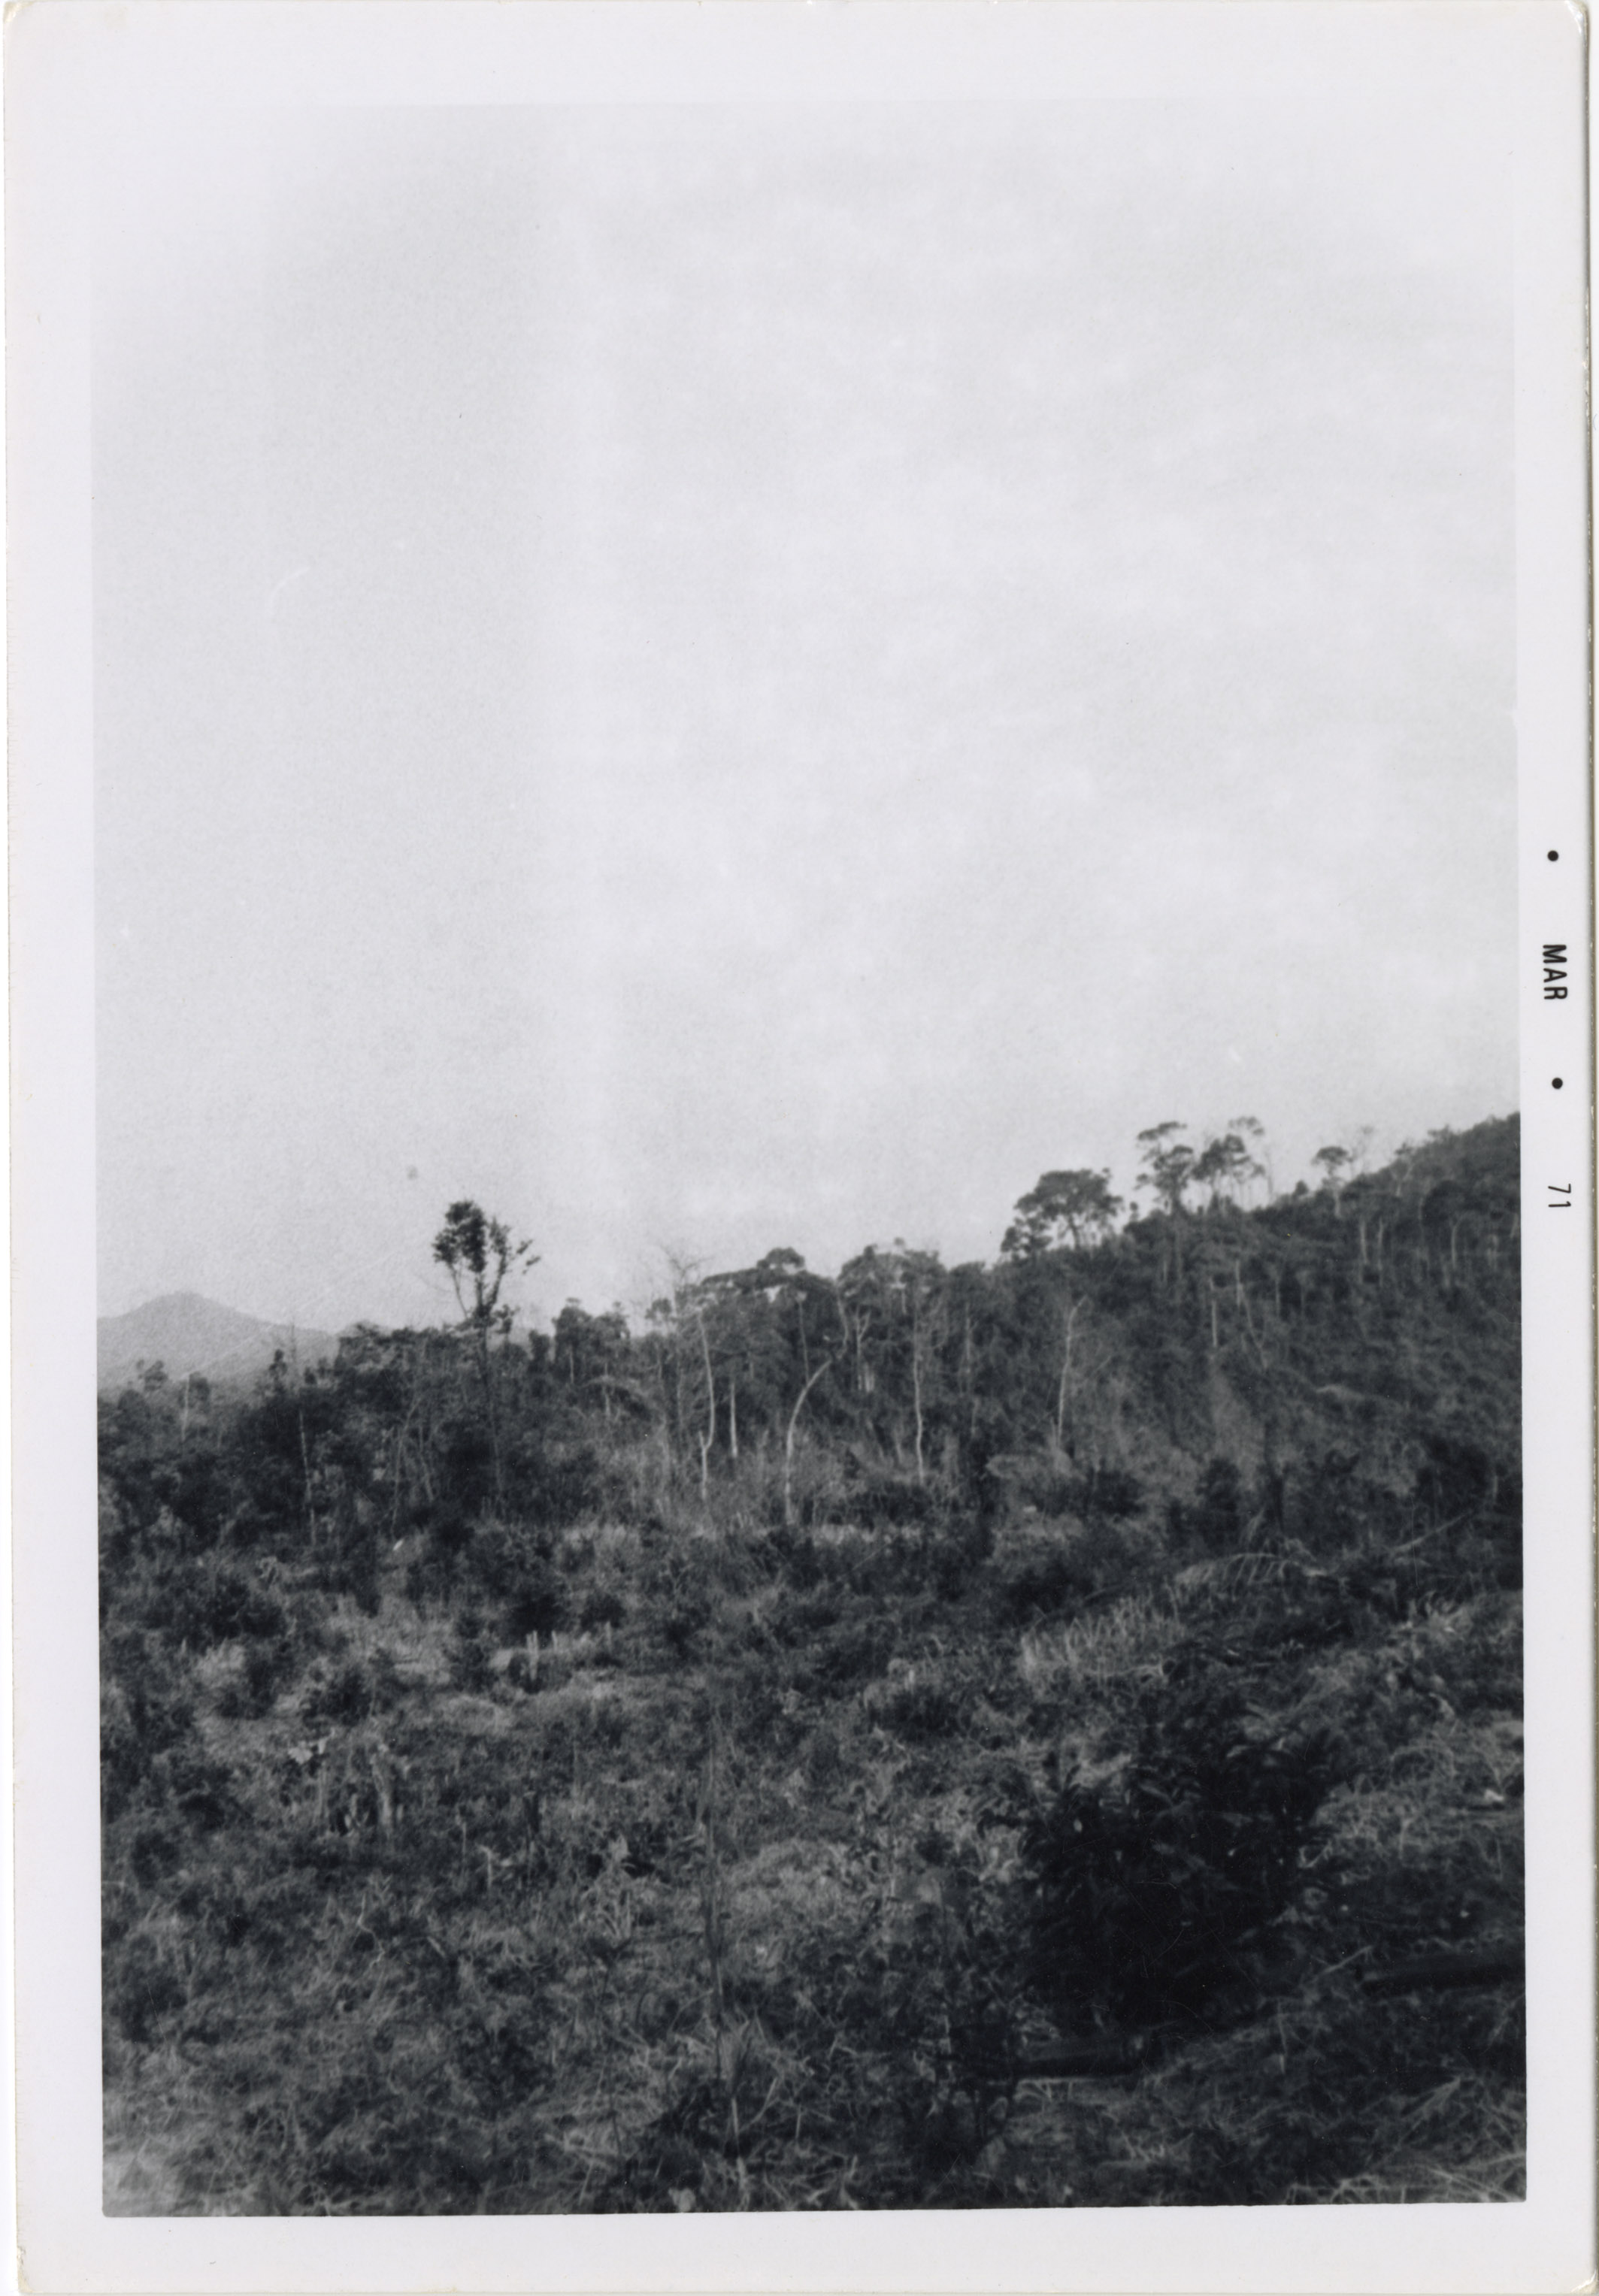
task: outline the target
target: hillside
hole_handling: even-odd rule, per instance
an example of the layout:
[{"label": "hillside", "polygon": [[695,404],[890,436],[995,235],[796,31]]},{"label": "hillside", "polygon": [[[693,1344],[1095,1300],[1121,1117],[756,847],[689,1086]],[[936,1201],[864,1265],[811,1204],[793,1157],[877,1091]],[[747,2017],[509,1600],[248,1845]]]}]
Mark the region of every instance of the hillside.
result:
[{"label": "hillside", "polygon": [[216,1382],[251,1382],[267,1369],[278,1349],[305,1366],[332,1357],[339,1344],[332,1333],[267,1323],[188,1292],[165,1295],[118,1316],[100,1317],[97,1326],[97,1383],[102,1391],[121,1387],[135,1378],[140,1365],[162,1365],[170,1380],[199,1375]]},{"label": "hillside", "polygon": [[353,2214],[1513,2200],[1524,2187],[1518,1138],[1513,1118],[1431,1139],[1372,1175],[1336,1151],[1321,1187],[1265,1201],[1246,1129],[1190,1148],[1169,1126],[1144,1136],[1152,1208],[1125,1220],[1103,1174],[1052,1172],[1020,1200],[994,1265],[955,1267],[894,1242],[822,1276],[784,1248],[658,1301],[643,1331],[570,1304],[550,1336],[513,1337],[496,1307],[507,1235],[472,1204],[452,1205],[435,1251],[459,1274],[468,1309],[454,1329],[347,1333],[325,1368],[181,1404],[170,1385],[102,1398],[101,1427],[107,2209],[141,2213]]}]

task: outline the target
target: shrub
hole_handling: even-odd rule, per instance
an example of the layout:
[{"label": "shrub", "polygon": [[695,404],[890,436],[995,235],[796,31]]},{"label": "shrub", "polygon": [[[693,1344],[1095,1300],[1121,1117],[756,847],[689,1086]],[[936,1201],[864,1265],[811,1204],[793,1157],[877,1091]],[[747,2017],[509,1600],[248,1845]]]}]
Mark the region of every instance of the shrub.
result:
[{"label": "shrub", "polygon": [[930,1485],[906,1475],[873,1471],[850,1482],[848,1506],[857,1521],[868,1527],[910,1527],[924,1525],[932,1521],[938,1510],[937,1494]]},{"label": "shrub", "polygon": [[1004,1527],[996,1536],[988,1566],[1002,1615],[1019,1620],[1055,1611],[1093,1591],[1094,1578],[1083,1529],[1039,1520]]},{"label": "shrub", "polygon": [[1000,1493],[1000,1504],[1014,1513],[1029,1508],[1041,1516],[1053,1517],[1074,1512],[1079,1487],[1074,1473],[1067,1463],[1054,1455],[1004,1451],[990,1458],[984,1472],[984,1488]]},{"label": "shrub", "polygon": [[412,1558],[406,1566],[404,1583],[406,1599],[420,1611],[430,1602],[443,1602],[447,1598],[452,1577],[437,1555],[425,1552]]},{"label": "shrub", "polygon": [[900,1736],[914,1742],[923,1742],[951,1735],[961,1726],[967,1703],[956,1689],[940,1678],[919,1675],[894,1685],[876,1709],[886,1726]]},{"label": "shrub", "polygon": [[459,1579],[473,1540],[473,1526],[463,1506],[455,1500],[447,1499],[419,1505],[411,1511],[412,1527],[422,1534],[422,1549],[406,1566],[406,1588],[407,1598],[419,1607],[430,1600],[447,1600]]},{"label": "shrub", "polygon": [[1122,1469],[1108,1466],[1091,1467],[1073,1491],[1074,1510],[1090,1525],[1100,1522],[1117,1523],[1127,1521],[1140,1512],[1144,1498],[1143,1487],[1135,1476]]},{"label": "shrub", "polygon": [[1201,1471],[1195,1501],[1189,1508],[1173,1504],[1173,1528],[1210,1554],[1231,1553],[1240,1544],[1244,1521],[1244,1496],[1241,1474],[1232,1460],[1220,1456],[1211,1458]]},{"label": "shrub", "polygon": [[545,1562],[533,1565],[513,1586],[502,1614],[503,1633],[508,1641],[521,1642],[532,1636],[545,1641],[564,1624],[569,1611],[565,1594],[551,1563]]},{"label": "shrub", "polygon": [[715,1616],[719,1591],[717,1561],[709,1541],[668,1537],[652,1551],[643,1579],[646,1619],[673,1657],[686,1658]]},{"label": "shrub", "polygon": [[590,1589],[585,1596],[579,1614],[579,1625],[582,1631],[591,1633],[608,1628],[618,1628],[624,1624],[627,1617],[627,1606],[620,1590],[612,1586],[600,1586]]},{"label": "shrub", "polygon": [[1245,1948],[1255,1933],[1285,1908],[1299,1884],[1301,1857],[1332,1775],[1325,1741],[1258,1735],[1243,1686],[1199,1651],[1179,1655],[1166,1682],[1146,1693],[1133,1751],[1108,1777],[1070,1776],[1026,1841],[1031,1882],[1033,1967],[1039,1986],[1068,2018],[1144,2021],[1201,2013],[1218,2002],[1246,1967]]},{"label": "shrub", "polygon": [[234,1638],[273,1639],[287,1634],[288,1621],[281,1603],[257,1583],[228,1567],[194,1562],[178,1564],[165,1573],[150,1592],[148,1620],[173,1642],[201,1652]]},{"label": "shrub", "polygon": [[104,2012],[109,2022],[128,2040],[142,2046],[153,2042],[162,2023],[186,2003],[189,1989],[158,1940],[144,1932],[131,1938],[116,1954],[106,1958]]},{"label": "shrub", "polygon": [[197,1734],[182,1740],[155,1758],[148,1775],[151,1800],[166,1801],[188,1824],[201,1832],[212,1833],[240,1815],[228,1767],[206,1754]]},{"label": "shrub", "polygon": [[326,1575],[329,1582],[353,1597],[358,1609],[369,1618],[381,1613],[382,1538],[376,1516],[353,1513],[340,1528],[336,1564]]},{"label": "shrub", "polygon": [[492,1677],[491,1655],[480,1614],[471,1609],[459,1614],[448,1660],[449,1680],[453,1687],[481,1694],[489,1689]]},{"label": "shrub", "polygon": [[835,1624],[821,1628],[800,1652],[795,1669],[796,1685],[811,1692],[840,1693],[880,1676],[892,1653],[898,1638],[895,1620],[876,1604],[857,1603]]},{"label": "shrub", "polygon": [[1080,1520],[1060,1522],[1032,1521],[1004,1528],[996,1534],[988,1566],[1002,1616],[1017,1621],[1046,1615],[1123,1585],[1154,1534],[1132,1525],[1123,1529],[1105,1520],[1092,1523]]},{"label": "shrub", "polygon": [[300,1718],[308,1724],[324,1720],[348,1725],[364,1720],[374,1711],[377,1702],[373,1677],[359,1660],[351,1660],[328,1676],[321,1677],[310,1685],[300,1702]]},{"label": "shrub", "polygon": [[554,1530],[579,1521],[600,1505],[605,1484],[604,1466],[594,1447],[586,1444],[547,1448],[529,1444],[514,1456],[511,1464],[511,1486],[516,1509],[533,1523]]},{"label": "shrub", "polygon": [[921,1580],[942,1603],[952,1603],[960,1600],[983,1564],[988,1551],[988,1541],[980,1521],[974,1518],[931,1531],[920,1547]]},{"label": "shrub", "polygon": [[293,1647],[286,1636],[275,1642],[252,1642],[246,1645],[241,1676],[226,1686],[218,1703],[225,1715],[260,1717],[270,1711],[293,1668]]},{"label": "shrub", "polygon": [[193,1739],[193,1705],[169,1652],[156,1637],[134,1628],[107,1634],[102,1652],[103,1678],[101,1710],[101,1767],[102,1808],[108,1820],[114,1819],[135,1795],[158,1757]]},{"label": "shrub", "polygon": [[769,1543],[778,1566],[790,1587],[802,1594],[817,1587],[824,1574],[823,1558],[816,1539],[810,1533],[777,1526],[769,1534]]}]

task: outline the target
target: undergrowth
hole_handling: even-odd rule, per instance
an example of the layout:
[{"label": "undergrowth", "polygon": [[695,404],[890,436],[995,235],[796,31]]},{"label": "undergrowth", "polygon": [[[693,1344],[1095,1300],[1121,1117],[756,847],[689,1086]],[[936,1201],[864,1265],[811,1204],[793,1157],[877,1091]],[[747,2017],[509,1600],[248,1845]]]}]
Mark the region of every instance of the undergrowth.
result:
[{"label": "undergrowth", "polygon": [[[275,2213],[1106,2204],[1505,2195],[1518,2189],[1521,2044],[1513,1988],[1393,2000],[1362,1994],[1361,1971],[1405,1953],[1520,1931],[1517,1596],[1421,1587],[1399,1601],[1355,1593],[1370,1557],[1157,1565],[1113,1598],[1019,1629],[1003,1554],[954,1605],[902,1571],[893,1591],[860,1594],[858,1555],[791,1581],[780,1559],[699,1544],[656,1562],[653,1595],[615,1620],[614,1538],[593,1526],[561,1562],[571,1615],[603,1611],[600,1627],[507,1650],[480,1609],[422,1612],[390,1582],[373,1615],[345,1596],[305,1617],[265,1697],[247,1685],[248,1641],[188,1665],[143,1628],[107,1636],[106,2062],[111,2094],[132,2121],[158,2100],[160,2177],[141,2185],[112,2144],[126,2204]],[[1060,2088],[1029,2078],[1029,2056],[1095,2033],[1136,2036],[1137,2077]]]}]

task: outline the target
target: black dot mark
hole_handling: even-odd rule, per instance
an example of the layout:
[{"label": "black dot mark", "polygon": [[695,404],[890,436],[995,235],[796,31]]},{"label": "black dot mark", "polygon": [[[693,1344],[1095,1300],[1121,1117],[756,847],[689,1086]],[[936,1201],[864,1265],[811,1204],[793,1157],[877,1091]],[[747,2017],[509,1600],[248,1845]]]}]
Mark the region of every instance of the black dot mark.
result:
[{"label": "black dot mark", "polygon": [[1550,849],[1546,857],[1550,862],[1557,862],[1560,857],[1557,849]]},{"label": "black dot mark", "polygon": [[1558,1076],[1552,1079],[1553,1088],[1558,1090],[1562,1088],[1563,1079]]}]

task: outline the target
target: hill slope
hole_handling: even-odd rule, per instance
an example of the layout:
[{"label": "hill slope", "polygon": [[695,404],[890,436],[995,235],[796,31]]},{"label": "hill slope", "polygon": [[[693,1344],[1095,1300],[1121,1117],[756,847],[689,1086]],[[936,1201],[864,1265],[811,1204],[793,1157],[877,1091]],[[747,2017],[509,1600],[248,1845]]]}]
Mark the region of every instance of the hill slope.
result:
[{"label": "hill slope", "polygon": [[189,1292],[165,1295],[119,1316],[99,1318],[97,1328],[97,1383],[102,1390],[119,1387],[133,1380],[138,1364],[163,1364],[169,1377],[181,1378],[198,1374],[214,1380],[250,1380],[266,1368],[279,1349],[308,1364],[336,1352],[335,1337],[321,1331],[266,1323]]},{"label": "hill slope", "polygon": [[102,1397],[100,1423],[107,2211],[370,2216],[1501,2201],[1525,2197],[1519,1128],[1506,1118],[1403,1149],[1388,1166],[1251,1207],[1209,1179],[1246,1137],[1204,1144],[1198,1182],[1157,1127],[1161,1203],[1116,1228],[1100,1174],[1045,1174],[990,1267],[872,1246],[828,1278],[781,1246],[748,1268],[679,1283],[638,1330],[569,1302],[550,1334],[356,1328],[316,1374],[195,1397],[175,1382]]}]

